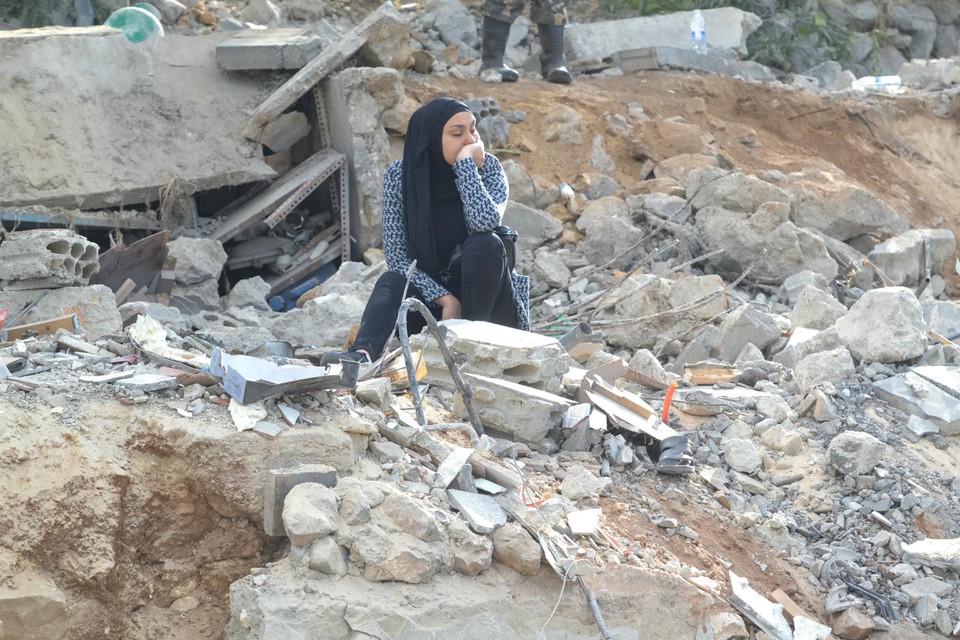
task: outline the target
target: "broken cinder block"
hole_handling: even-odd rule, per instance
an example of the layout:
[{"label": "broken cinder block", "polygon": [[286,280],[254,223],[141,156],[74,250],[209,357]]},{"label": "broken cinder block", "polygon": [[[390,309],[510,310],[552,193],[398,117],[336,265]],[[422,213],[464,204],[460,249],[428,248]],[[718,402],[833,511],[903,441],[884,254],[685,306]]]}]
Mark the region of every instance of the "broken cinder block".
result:
[{"label": "broken cinder block", "polygon": [[37,230],[9,232],[0,247],[0,280],[6,280],[6,289],[40,289],[70,286],[86,286],[99,268],[99,250],[97,245],[76,233],[66,229],[38,229]]}]

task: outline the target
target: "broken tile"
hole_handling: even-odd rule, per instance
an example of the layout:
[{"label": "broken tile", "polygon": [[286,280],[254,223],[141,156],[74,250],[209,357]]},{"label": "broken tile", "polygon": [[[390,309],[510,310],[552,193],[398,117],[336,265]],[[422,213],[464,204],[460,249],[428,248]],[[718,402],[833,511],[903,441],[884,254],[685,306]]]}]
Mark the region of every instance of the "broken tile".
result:
[{"label": "broken tile", "polygon": [[506,523],[507,519],[507,514],[494,498],[485,495],[453,490],[447,490],[447,495],[453,507],[461,512],[470,527],[474,532],[484,535],[488,534],[498,527]]}]

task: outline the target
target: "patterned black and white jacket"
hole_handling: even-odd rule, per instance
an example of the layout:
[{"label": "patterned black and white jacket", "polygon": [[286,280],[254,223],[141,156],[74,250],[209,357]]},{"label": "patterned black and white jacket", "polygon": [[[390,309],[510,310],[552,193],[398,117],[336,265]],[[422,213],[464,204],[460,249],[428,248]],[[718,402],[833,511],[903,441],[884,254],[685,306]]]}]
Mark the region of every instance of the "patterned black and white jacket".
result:
[{"label": "patterned black and white jacket", "polygon": [[[478,168],[473,158],[467,158],[457,161],[453,167],[457,187],[463,203],[463,211],[467,230],[471,233],[493,230],[500,225],[508,197],[508,186],[505,174],[497,158],[486,153],[483,168]],[[383,249],[388,267],[392,270],[406,275],[411,262],[408,251],[403,199],[401,159],[393,162],[387,169],[384,179],[382,210]],[[511,277],[514,288],[514,296],[520,327],[529,331],[529,299],[530,279],[513,271]],[[425,300],[430,301],[451,293],[424,272],[416,270],[410,282],[418,288]]]}]

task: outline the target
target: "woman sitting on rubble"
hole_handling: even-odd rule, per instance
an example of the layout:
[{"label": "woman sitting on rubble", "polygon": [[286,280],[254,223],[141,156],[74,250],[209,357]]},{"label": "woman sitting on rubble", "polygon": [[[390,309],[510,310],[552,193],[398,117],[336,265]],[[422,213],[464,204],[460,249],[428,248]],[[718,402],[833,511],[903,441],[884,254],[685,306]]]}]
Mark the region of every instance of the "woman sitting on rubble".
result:
[{"label": "woman sitting on rubble", "polygon": [[[424,301],[437,320],[464,318],[528,330],[529,279],[512,271],[513,242],[500,222],[508,199],[508,184],[499,160],[485,151],[476,129],[476,119],[465,104],[450,98],[437,98],[416,110],[409,121],[402,159],[393,162],[385,173],[382,206],[383,249],[389,270],[379,278],[363,313],[357,337],[348,351],[326,352],[320,364],[330,364],[342,360],[368,362],[379,358],[395,328],[411,263],[417,261],[406,294]],[[409,334],[420,332],[426,323],[419,313],[411,312],[406,320]]]}]

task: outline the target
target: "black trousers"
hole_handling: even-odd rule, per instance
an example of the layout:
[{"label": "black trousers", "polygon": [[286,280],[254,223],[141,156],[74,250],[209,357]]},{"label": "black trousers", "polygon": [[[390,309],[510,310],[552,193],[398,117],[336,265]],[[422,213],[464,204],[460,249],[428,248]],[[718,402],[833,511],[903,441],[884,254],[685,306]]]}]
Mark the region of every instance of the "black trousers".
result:
[{"label": "black trousers", "polygon": [[[499,237],[493,231],[470,234],[461,247],[460,274],[442,285],[461,301],[461,317],[469,320],[486,321],[519,329],[513,286],[505,249]],[[406,281],[405,275],[389,270],[379,278],[364,311],[357,337],[350,351],[364,349],[374,359],[378,358],[394,331],[399,310],[403,300],[403,292]],[[407,318],[408,335],[418,333],[428,324],[419,312],[410,312]],[[420,291],[411,284],[406,297],[415,297],[426,303]],[[431,304],[430,308],[436,319],[440,319],[441,310]]]}]

